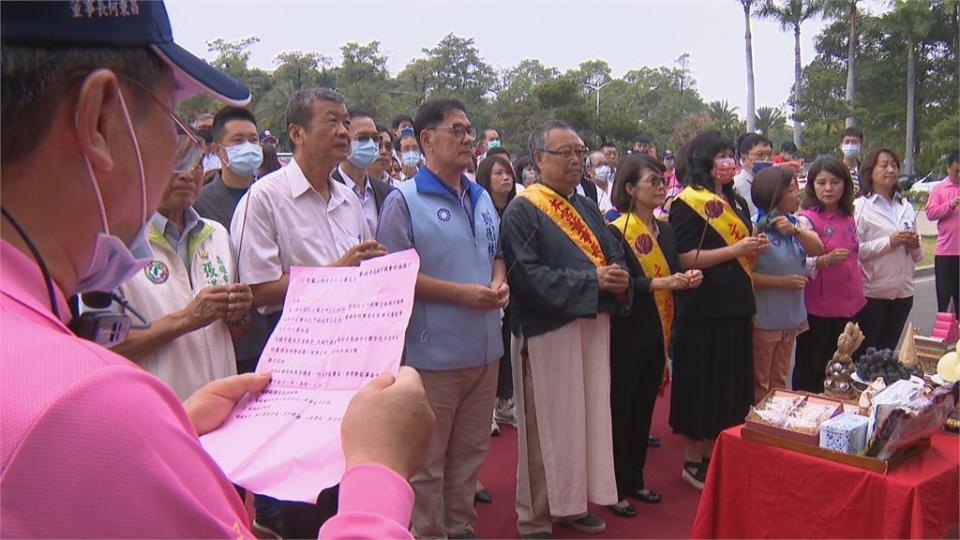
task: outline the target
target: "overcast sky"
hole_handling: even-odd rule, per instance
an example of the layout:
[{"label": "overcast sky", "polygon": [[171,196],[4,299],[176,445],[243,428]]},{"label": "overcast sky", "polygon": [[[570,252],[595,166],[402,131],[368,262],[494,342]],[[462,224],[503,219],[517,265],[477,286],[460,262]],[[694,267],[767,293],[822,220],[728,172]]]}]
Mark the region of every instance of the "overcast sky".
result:
[{"label": "overcast sky", "polygon": [[[726,100],[744,114],[746,98],[743,13],[737,0],[653,0],[576,2],[566,1],[405,2],[343,1],[319,2],[210,1],[168,1],[168,9],[176,42],[190,51],[209,59],[205,43],[219,37],[229,40],[255,35],[262,40],[252,48],[251,65],[273,70],[276,54],[289,50],[316,51],[340,62],[339,46],[352,40],[363,44],[378,39],[392,75],[451,32],[474,39],[483,59],[498,69],[512,66],[525,58],[536,58],[563,71],[589,59],[606,59],[616,77],[641,66],[670,66],[684,52],[690,53],[691,68],[704,100]],[[771,21],[753,19],[752,24],[757,106],[785,106],[793,80],[793,36]],[[802,31],[802,61],[806,64],[815,56],[814,37],[826,25],[822,19],[805,24]],[[876,2],[868,2],[868,8],[876,11]]]}]

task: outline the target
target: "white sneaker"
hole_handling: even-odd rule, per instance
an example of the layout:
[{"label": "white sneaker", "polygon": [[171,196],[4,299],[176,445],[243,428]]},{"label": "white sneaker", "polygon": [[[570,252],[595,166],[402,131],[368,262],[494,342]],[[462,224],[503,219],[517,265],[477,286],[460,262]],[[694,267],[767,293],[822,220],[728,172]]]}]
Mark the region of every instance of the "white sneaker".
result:
[{"label": "white sneaker", "polygon": [[496,410],[494,413],[494,418],[492,419],[491,430],[491,436],[499,436],[500,434],[500,429],[498,424],[496,420]]},{"label": "white sneaker", "polygon": [[508,399],[501,407],[501,402],[498,401],[494,411],[494,419],[497,423],[508,424],[506,425],[516,426],[516,422],[515,407],[512,399]]}]

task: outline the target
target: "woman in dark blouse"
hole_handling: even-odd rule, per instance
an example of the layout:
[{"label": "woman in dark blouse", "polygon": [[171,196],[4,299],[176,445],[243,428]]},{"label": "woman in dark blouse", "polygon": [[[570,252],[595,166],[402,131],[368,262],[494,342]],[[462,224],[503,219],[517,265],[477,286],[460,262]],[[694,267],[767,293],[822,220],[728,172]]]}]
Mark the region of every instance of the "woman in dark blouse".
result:
[{"label": "woman in dark blouse", "polygon": [[659,160],[646,154],[630,154],[619,166],[612,192],[612,202],[621,214],[609,227],[624,248],[626,261],[634,286],[633,301],[629,315],[614,317],[611,322],[611,401],[614,461],[619,503],[610,507],[615,514],[631,518],[637,514],[628,497],[651,503],[660,503],[660,495],[644,487],[643,472],[652,415],[658,391],[665,382],[666,353],[669,344],[673,315],[673,291],[698,287],[702,280],[702,273],[695,269],[681,274],[674,237],[670,225],[654,219],[654,209],[663,205],[666,197],[665,168]]},{"label": "woman in dark blouse", "polygon": [[684,189],[673,202],[669,221],[674,231],[681,268],[703,270],[703,284],[699,288],[677,294],[671,400],[670,424],[674,431],[684,437],[684,462],[681,477],[697,489],[702,489],[714,440],[722,430],[742,423],[753,401],[752,318],[755,308],[751,274],[754,258],[770,244],[764,236],[751,236],[752,226],[746,201],[734,192],[732,182],[735,170],[733,142],[715,131],[708,131],[691,140],[685,156],[688,170]]}]

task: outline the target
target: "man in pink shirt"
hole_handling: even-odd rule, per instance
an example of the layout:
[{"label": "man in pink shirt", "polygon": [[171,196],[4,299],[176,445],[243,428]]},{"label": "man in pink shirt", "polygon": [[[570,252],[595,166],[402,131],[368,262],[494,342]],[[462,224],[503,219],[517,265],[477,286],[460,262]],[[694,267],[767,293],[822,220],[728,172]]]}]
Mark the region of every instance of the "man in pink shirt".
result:
[{"label": "man in pink shirt", "polygon": [[947,177],[931,190],[926,208],[927,219],[937,222],[938,238],[935,253],[935,272],[938,307],[939,312],[946,312],[951,298],[954,302],[954,312],[960,315],[960,209],[960,151],[955,150],[948,156]]},{"label": "man in pink shirt", "polygon": [[[163,3],[130,1],[113,3],[49,2],[5,2],[0,5],[2,48],[2,147],[0,157],[3,191],[0,254],[0,409],[2,441],[0,455],[0,537],[252,537],[243,505],[227,478],[199,444],[197,436],[217,428],[241,396],[264,389],[270,375],[247,374],[211,382],[182,404],[165,384],[127,360],[75,334],[71,327],[92,339],[111,335],[114,325],[99,334],[68,325],[71,315],[65,297],[76,292],[109,291],[140,270],[150,253],[142,233],[155,208],[171,172],[194,166],[202,156],[197,140],[170,111],[177,100],[201,89],[225,102],[248,103],[250,91],[174,44]],[[403,368],[397,378],[384,374],[357,394],[343,419],[342,430],[347,470],[341,482],[340,514],[325,525],[320,537],[407,537],[414,494],[405,480],[420,467],[434,418],[416,372]]]}]

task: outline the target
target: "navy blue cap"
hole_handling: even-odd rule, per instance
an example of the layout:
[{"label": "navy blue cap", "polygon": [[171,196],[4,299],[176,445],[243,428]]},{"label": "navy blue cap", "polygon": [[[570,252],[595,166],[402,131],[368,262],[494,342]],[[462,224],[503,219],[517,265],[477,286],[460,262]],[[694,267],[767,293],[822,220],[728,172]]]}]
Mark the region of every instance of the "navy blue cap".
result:
[{"label": "navy blue cap", "polygon": [[238,81],[220,72],[196,56],[174,43],[168,15],[163,1],[143,0],[74,0],[70,1],[0,1],[0,38],[5,45],[25,45],[55,47],[148,47],[173,69],[179,86],[177,98],[181,99],[204,90],[219,100],[236,105],[247,105],[251,97],[248,88]]}]

